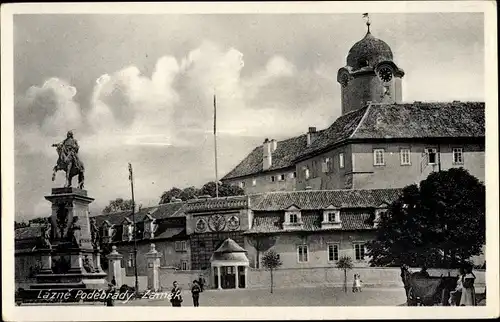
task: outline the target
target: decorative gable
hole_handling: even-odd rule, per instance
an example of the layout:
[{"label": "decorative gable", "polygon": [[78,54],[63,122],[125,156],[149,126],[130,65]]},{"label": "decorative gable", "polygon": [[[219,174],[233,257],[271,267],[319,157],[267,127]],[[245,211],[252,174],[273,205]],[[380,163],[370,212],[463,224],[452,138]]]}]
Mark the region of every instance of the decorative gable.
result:
[{"label": "decorative gable", "polygon": [[114,235],[115,237],[116,232],[115,225],[111,224],[108,220],[105,220],[102,225],[102,235],[103,241],[104,243],[108,243],[112,242]]},{"label": "decorative gable", "polygon": [[156,232],[157,228],[156,218],[155,220],[149,213],[145,216],[144,223],[144,227],[143,238],[148,239],[153,239],[154,237],[154,233]]},{"label": "decorative gable", "polygon": [[300,208],[295,205],[290,205],[285,211],[285,217],[283,225],[284,230],[285,229],[302,229],[303,225],[302,219],[301,212]]},{"label": "decorative gable", "polygon": [[132,222],[129,218],[125,218],[122,223],[123,227],[122,241],[131,241],[133,240],[134,226]]},{"label": "decorative gable", "polygon": [[329,205],[326,209],[323,210],[323,219],[321,225],[322,229],[336,229],[334,228],[340,229],[342,228],[341,224],[340,213],[340,208],[337,207],[333,205]]}]

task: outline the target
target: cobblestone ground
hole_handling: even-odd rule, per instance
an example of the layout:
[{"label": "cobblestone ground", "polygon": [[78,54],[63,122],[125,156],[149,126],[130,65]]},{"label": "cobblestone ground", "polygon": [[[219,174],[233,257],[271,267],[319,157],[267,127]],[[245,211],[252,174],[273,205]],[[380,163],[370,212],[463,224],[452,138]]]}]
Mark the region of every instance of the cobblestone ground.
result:
[{"label": "cobblestone ground", "polygon": [[[275,289],[271,295],[270,289],[227,290],[218,291],[216,290],[208,290],[202,293],[200,297],[200,306],[396,306],[405,305],[406,300],[404,292],[404,289],[394,288],[381,289],[381,288],[364,289],[361,293],[344,292],[341,288],[327,287],[305,287],[303,288],[285,288]],[[141,299],[132,301],[128,303],[116,303],[117,306],[123,305],[140,306],[170,306],[170,302],[166,299],[156,300],[149,300]],[[183,291],[183,306],[193,306],[193,302],[189,292]]]}]

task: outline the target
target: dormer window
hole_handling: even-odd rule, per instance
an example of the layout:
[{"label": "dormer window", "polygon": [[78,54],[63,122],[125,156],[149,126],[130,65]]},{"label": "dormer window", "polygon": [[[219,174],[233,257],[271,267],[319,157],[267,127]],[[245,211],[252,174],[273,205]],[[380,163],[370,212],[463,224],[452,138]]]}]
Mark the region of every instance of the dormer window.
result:
[{"label": "dormer window", "polygon": [[123,229],[122,240],[125,241],[132,241],[134,236],[133,237],[134,232],[134,228],[132,222],[127,218],[126,218],[123,224]]},{"label": "dormer window", "polygon": [[144,229],[143,238],[148,239],[153,239],[154,237],[154,233],[156,232],[157,226],[156,220],[150,215],[148,214],[144,220]]},{"label": "dormer window", "polygon": [[381,215],[387,211],[388,210],[384,207],[385,208],[379,207],[381,208],[375,209],[375,214],[373,224],[375,229],[376,228],[377,228],[379,224],[381,219]]},{"label": "dormer window", "polygon": [[307,181],[310,177],[310,172],[309,168],[305,167],[303,168],[304,174],[304,176]]},{"label": "dormer window", "polygon": [[299,228],[299,230],[302,226],[302,223],[301,212],[299,208],[295,206],[292,206],[288,208],[288,209],[285,213],[285,220],[283,224],[284,228],[295,229]]},{"label": "dormer window", "polygon": [[324,229],[328,229],[341,228],[340,209],[332,205],[327,208],[327,209],[323,210],[323,215],[322,228]]}]

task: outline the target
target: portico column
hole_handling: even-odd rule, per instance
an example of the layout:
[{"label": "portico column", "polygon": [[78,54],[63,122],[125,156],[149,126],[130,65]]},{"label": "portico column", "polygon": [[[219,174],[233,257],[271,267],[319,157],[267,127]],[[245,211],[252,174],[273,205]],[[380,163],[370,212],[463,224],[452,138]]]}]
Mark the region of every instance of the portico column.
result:
[{"label": "portico column", "polygon": [[239,277],[238,266],[234,266],[235,270],[235,288],[238,289],[239,287]]},{"label": "portico column", "polygon": [[218,280],[217,278],[218,285],[218,289],[220,290],[222,289],[221,284],[221,271],[220,266],[215,267],[217,268],[217,272]]},{"label": "portico column", "polygon": [[244,268],[244,280],[245,282],[244,287],[247,288],[248,288],[248,268],[246,265]]}]

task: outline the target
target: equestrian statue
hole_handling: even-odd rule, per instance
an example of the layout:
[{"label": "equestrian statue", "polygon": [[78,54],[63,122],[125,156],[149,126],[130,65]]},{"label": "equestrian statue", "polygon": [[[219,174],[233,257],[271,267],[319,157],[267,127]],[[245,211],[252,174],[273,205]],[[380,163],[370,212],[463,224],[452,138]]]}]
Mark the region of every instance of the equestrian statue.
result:
[{"label": "equestrian statue", "polygon": [[56,148],[59,156],[56,164],[53,169],[52,181],[54,181],[56,176],[56,171],[65,171],[66,175],[66,182],[65,187],[72,187],[72,180],[74,176],[78,176],[78,188],[83,189],[84,187],[84,166],[78,156],[79,147],[77,141],[73,137],[72,131],[68,131],[66,139],[60,143],[54,144],[51,146]]}]

